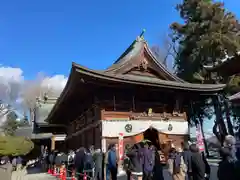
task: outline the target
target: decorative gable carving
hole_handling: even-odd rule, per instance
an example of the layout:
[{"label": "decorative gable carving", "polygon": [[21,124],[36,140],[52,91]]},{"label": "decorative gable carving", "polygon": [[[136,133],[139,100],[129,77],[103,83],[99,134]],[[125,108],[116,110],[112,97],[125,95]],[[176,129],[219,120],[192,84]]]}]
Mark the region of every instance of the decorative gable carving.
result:
[{"label": "decorative gable carving", "polygon": [[153,53],[142,36],[139,36],[129,47],[112,66],[108,68],[105,72],[106,73],[117,75],[118,74],[122,75],[127,74],[132,74],[142,76],[147,76],[157,78],[162,80],[182,82],[182,80],[177,77],[168,70],[165,65],[162,64]]},{"label": "decorative gable carving", "polygon": [[144,57],[145,58],[141,58],[139,64],[138,63],[138,68],[141,70],[145,70],[146,71],[148,67],[148,62],[146,58]]}]

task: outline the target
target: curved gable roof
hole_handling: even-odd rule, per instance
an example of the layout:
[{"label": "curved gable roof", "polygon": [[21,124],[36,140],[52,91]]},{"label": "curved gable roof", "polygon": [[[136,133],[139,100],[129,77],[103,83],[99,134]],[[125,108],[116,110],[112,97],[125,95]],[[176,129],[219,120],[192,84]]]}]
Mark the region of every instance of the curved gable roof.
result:
[{"label": "curved gable roof", "polygon": [[166,81],[167,80],[175,81],[179,82],[183,82],[185,81],[178,77],[167,69],[160,59],[156,57],[156,56],[151,50],[149,47],[148,43],[145,41],[143,36],[144,32],[144,30],[137,38],[137,39],[133,41],[129,47],[126,50],[110,67],[105,70],[106,73],[110,73],[114,74],[114,73],[118,74],[122,74],[126,71],[124,71],[127,65],[128,69],[129,69],[135,66],[136,66],[136,61],[134,62],[135,59],[138,58],[140,59],[145,57],[140,57],[145,55],[144,54],[145,52],[148,56],[149,62],[154,64],[158,72],[164,73],[164,77],[167,77]]},{"label": "curved gable roof", "polygon": [[[97,81],[101,80],[101,82],[105,82],[106,84],[113,83],[122,83],[139,85],[148,86],[159,88],[174,89],[178,89],[195,92],[215,93],[224,89],[225,84],[194,84],[186,82],[179,78],[168,70],[156,57],[149,47],[145,40],[141,37],[140,37],[131,44],[131,45],[115,63],[110,67],[105,70],[92,70],[75,63],[72,64],[71,72],[66,85],[64,89],[53,108],[48,116],[48,121],[53,116],[59,105],[63,103],[67,95],[75,82],[84,75],[84,77],[91,77],[91,79],[95,79]],[[150,56],[152,61],[157,65],[159,71],[163,72],[166,76],[171,77],[171,80],[163,80],[158,78],[143,76],[122,73],[122,71],[116,71],[124,67],[131,65],[131,61],[133,61],[134,57],[138,56],[143,50]]]}]

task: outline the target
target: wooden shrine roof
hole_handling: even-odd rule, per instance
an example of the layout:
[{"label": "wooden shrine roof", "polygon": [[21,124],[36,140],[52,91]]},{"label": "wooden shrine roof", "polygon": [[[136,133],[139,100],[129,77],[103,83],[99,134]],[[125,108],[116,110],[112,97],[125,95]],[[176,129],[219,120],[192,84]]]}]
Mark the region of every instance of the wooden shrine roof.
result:
[{"label": "wooden shrine roof", "polygon": [[34,123],[40,126],[47,126],[49,125],[47,121],[45,121],[55,104],[58,98],[52,97],[46,97],[42,99],[38,98],[37,99],[36,103],[36,107]]},{"label": "wooden shrine roof", "polygon": [[143,33],[137,37],[122,55],[109,67],[105,70],[93,70],[82,66],[76,63],[72,63],[72,67],[68,81],[61,95],[54,106],[47,119],[51,118],[59,105],[63,104],[66,97],[69,92],[74,89],[74,84],[81,82],[83,87],[84,84],[89,82],[103,85],[116,84],[138,85],[159,88],[164,89],[175,90],[192,91],[200,93],[204,92],[207,93],[215,93],[219,91],[222,91],[226,84],[193,84],[186,82],[178,77],[167,69],[151,50],[146,42],[143,37]]},{"label": "wooden shrine roof", "polygon": [[145,41],[143,35],[143,31],[140,36],[139,35],[126,50],[113,64],[104,71],[104,73],[115,74],[124,74],[133,68],[133,66],[140,66],[143,61],[140,60],[148,60],[145,62],[149,63],[146,65],[151,65],[148,67],[152,68],[157,71],[161,72],[161,75],[164,76],[164,79],[173,81],[184,82],[184,81],[168,70],[165,66],[161,61],[161,59],[158,59],[149,47],[147,42]]},{"label": "wooden shrine roof", "polygon": [[[154,77],[140,76],[129,74],[117,74],[107,73],[103,71],[98,71],[89,69],[77,64],[73,63],[72,66],[72,70],[71,75],[74,76],[79,76],[80,74],[91,77],[97,80],[98,79],[109,81],[124,83],[131,84],[143,85],[155,87],[159,87],[173,89],[178,89],[190,91],[209,92],[215,92],[223,90],[225,86],[225,84],[196,84],[185,82],[174,81],[164,80]],[[71,83],[71,79],[69,79],[69,83],[67,83],[66,88],[63,90],[67,89],[67,86],[71,86],[70,83]]]}]

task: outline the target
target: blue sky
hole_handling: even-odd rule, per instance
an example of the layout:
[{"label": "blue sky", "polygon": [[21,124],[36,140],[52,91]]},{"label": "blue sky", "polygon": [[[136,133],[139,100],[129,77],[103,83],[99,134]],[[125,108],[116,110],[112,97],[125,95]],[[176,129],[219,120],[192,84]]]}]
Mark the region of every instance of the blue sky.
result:
[{"label": "blue sky", "polygon": [[1,1],[0,12],[0,64],[17,67],[20,67],[24,72],[25,78],[31,78],[35,76],[37,72],[42,71],[49,75],[58,74],[63,74],[68,75],[72,60],[73,61],[94,69],[100,69],[105,68],[112,63],[139,34],[144,27],[146,30],[145,37],[150,44],[160,44],[166,36],[170,23],[176,20],[179,21],[178,15],[174,8],[178,0],[161,1],[157,0],[140,1],[134,0],[123,0],[119,1],[107,0],[90,0],[86,1],[74,0],[69,1],[59,0],[13,0]]},{"label": "blue sky", "polygon": [[[180,0],[149,0],[145,1],[137,0],[88,0],[86,1],[80,0],[1,0],[0,9],[0,65],[21,68],[24,74],[24,79],[31,79],[35,77],[38,72],[44,72],[50,76],[61,74],[68,76],[71,65],[73,61],[93,69],[101,69],[105,68],[118,58],[121,54],[143,29],[146,28],[145,38],[150,45],[161,44],[166,37],[169,31],[169,25],[175,21],[180,21],[179,15],[174,8]],[[223,1],[227,8],[235,13],[239,13],[240,1],[232,0]]]},{"label": "blue sky", "polygon": [[[174,7],[179,0],[170,0],[166,1],[152,0],[145,1],[133,0],[114,0],[90,0],[86,1],[74,0],[69,1],[63,0],[2,0],[0,8],[0,64],[6,66],[19,67],[23,70],[25,78],[33,78],[39,71],[47,73],[48,75],[61,74],[68,75],[72,60],[73,61],[94,69],[102,69],[109,65],[120,55],[136,36],[140,33],[143,28],[147,29],[145,37],[150,44],[161,44],[169,29],[169,24],[175,21],[180,21],[179,16]],[[239,12],[240,2],[233,0],[225,1],[226,7],[234,12]]]}]

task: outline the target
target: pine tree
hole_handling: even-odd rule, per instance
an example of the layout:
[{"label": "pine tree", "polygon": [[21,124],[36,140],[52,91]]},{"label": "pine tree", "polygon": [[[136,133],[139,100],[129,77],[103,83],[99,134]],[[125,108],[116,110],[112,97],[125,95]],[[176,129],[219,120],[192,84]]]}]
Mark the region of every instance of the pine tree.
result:
[{"label": "pine tree", "polygon": [[[230,56],[235,54],[240,48],[240,26],[236,18],[233,13],[227,11],[224,7],[223,3],[213,2],[210,0],[182,0],[184,1],[176,6],[184,23],[180,24],[176,22],[171,25],[172,33],[172,41],[178,45],[178,51],[175,60],[175,65],[178,76],[179,76],[185,80],[193,83],[196,82],[207,82],[203,75],[205,74],[203,66],[207,64],[214,64],[224,58],[227,54]],[[223,137],[226,133],[226,128],[220,111],[219,113],[214,127],[218,127],[221,131],[219,136],[218,134],[218,139],[222,141]],[[214,100],[215,106],[221,109],[216,103],[216,97]],[[202,104],[203,107],[198,108],[204,108],[205,104]],[[216,136],[218,132],[214,131]],[[201,115],[200,119],[204,118]],[[204,111],[202,114],[206,114]]]},{"label": "pine tree", "polygon": [[235,17],[231,12],[227,12],[224,8],[223,3],[214,3],[209,0],[183,0],[182,4],[177,4],[177,9],[179,12],[181,17],[184,21],[184,24],[174,23],[170,26],[173,32],[172,39],[173,43],[178,43],[178,51],[177,56],[175,60],[175,64],[177,69],[177,74],[182,78],[191,82],[204,81],[202,74],[204,73],[203,65],[208,64],[208,63],[213,64],[219,60],[224,58],[226,54],[231,55],[235,54],[239,50],[240,46],[240,36],[239,32],[240,28],[239,24]]}]

